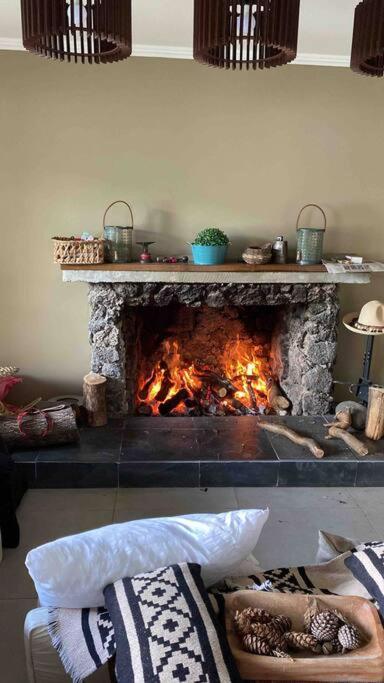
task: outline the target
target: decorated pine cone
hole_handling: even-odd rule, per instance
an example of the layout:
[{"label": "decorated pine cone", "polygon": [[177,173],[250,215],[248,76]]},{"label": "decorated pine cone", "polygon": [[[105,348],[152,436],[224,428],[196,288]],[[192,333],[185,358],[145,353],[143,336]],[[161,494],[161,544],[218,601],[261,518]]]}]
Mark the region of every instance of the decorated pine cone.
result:
[{"label": "decorated pine cone", "polygon": [[234,618],[234,622],[236,630],[241,637],[245,636],[246,634],[250,632],[251,620],[248,614],[244,614],[245,610],[241,612],[237,611]]},{"label": "decorated pine cone", "polygon": [[339,617],[333,612],[328,610],[320,612],[312,619],[311,626],[311,634],[320,641],[325,642],[331,641],[337,637],[340,624]]},{"label": "decorated pine cone", "polygon": [[363,640],[361,635],[358,629],[354,626],[350,624],[345,624],[338,630],[338,640],[343,649],[343,652],[354,650],[358,649],[362,644]]},{"label": "decorated pine cone", "polygon": [[250,633],[245,635],[243,639],[243,646],[245,650],[253,654],[266,656],[270,656],[272,652],[272,648],[267,641],[254,635]]},{"label": "decorated pine cone", "polygon": [[292,628],[292,622],[290,618],[282,615],[277,615],[279,616],[273,617],[272,622],[271,622],[276,629],[281,633],[289,632]]},{"label": "decorated pine cone", "polygon": [[342,652],[343,649],[337,637],[335,639],[331,641],[327,641],[322,644],[322,653],[325,655],[331,655],[343,653]]},{"label": "decorated pine cone", "polygon": [[279,650],[283,651],[287,649],[287,643],[284,637],[284,634],[280,633],[274,626],[272,622],[268,624],[254,623],[250,625],[250,632],[254,635],[267,641],[270,646]]},{"label": "decorated pine cone", "polygon": [[303,650],[307,650],[317,654],[321,654],[321,645],[318,640],[314,636],[310,634],[290,631],[284,634],[287,644],[294,649]]}]

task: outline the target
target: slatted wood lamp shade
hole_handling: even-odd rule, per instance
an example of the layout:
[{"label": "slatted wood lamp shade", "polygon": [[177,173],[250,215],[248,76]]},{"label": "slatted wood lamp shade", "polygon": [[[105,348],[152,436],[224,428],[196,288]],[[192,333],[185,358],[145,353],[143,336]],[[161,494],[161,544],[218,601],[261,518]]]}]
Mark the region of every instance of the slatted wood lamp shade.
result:
[{"label": "slatted wood lamp shade", "polygon": [[384,75],[384,0],[364,0],[357,5],[355,11],[355,15],[351,59],[351,69],[360,74],[381,77]]},{"label": "slatted wood lamp shade", "polygon": [[299,22],[300,0],[195,0],[194,11],[194,57],[196,61],[221,68],[245,69],[261,69],[284,65],[294,60],[297,54],[298,26]]},{"label": "slatted wood lamp shade", "polygon": [[109,63],[122,60],[131,55],[132,43],[131,0],[21,0],[23,43],[26,49],[37,54],[55,59],[86,63]]}]

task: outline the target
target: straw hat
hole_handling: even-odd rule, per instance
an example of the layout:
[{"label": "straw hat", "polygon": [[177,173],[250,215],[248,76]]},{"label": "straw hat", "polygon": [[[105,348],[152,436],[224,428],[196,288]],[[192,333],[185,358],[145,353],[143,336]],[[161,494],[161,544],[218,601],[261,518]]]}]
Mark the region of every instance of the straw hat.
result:
[{"label": "straw hat", "polygon": [[384,305],[382,302],[374,300],[369,302],[364,305],[359,314],[355,312],[347,314],[343,319],[343,324],[350,330],[356,333],[366,335],[379,335],[384,334]]}]

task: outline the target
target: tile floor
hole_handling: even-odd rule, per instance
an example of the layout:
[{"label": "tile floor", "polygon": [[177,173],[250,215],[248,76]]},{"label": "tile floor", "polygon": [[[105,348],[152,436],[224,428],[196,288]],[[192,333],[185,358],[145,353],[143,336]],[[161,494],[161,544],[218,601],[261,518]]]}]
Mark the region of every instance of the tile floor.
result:
[{"label": "tile floor", "polygon": [[27,683],[24,662],[23,639],[23,623],[26,612],[34,607],[36,598],[33,585],[24,567],[25,554],[30,548],[61,536],[78,532],[114,522],[120,522],[143,517],[182,514],[198,512],[219,512],[236,508],[269,507],[272,512],[257,547],[256,555],[264,568],[312,562],[315,557],[319,528],[362,540],[384,538],[384,500],[382,488],[356,489],[299,488],[220,488],[204,490],[184,489],[156,489],[30,490],[24,498],[18,512],[21,529],[21,543],[18,549],[5,551],[0,568],[0,683]]}]

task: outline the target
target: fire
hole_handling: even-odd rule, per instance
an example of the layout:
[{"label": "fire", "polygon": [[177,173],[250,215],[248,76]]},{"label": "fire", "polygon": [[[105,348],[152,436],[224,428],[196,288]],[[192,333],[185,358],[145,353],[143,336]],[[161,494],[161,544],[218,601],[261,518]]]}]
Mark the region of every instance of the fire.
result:
[{"label": "fire", "polygon": [[270,373],[269,364],[265,357],[260,356],[251,340],[244,340],[237,336],[236,343],[227,342],[216,368],[210,368],[205,365],[185,362],[178,340],[164,341],[161,350],[160,357],[151,373],[140,377],[138,395],[139,412],[146,414],[168,414],[177,415],[193,414],[197,415],[206,414],[220,415],[225,414],[256,414],[267,407],[267,380]]}]

